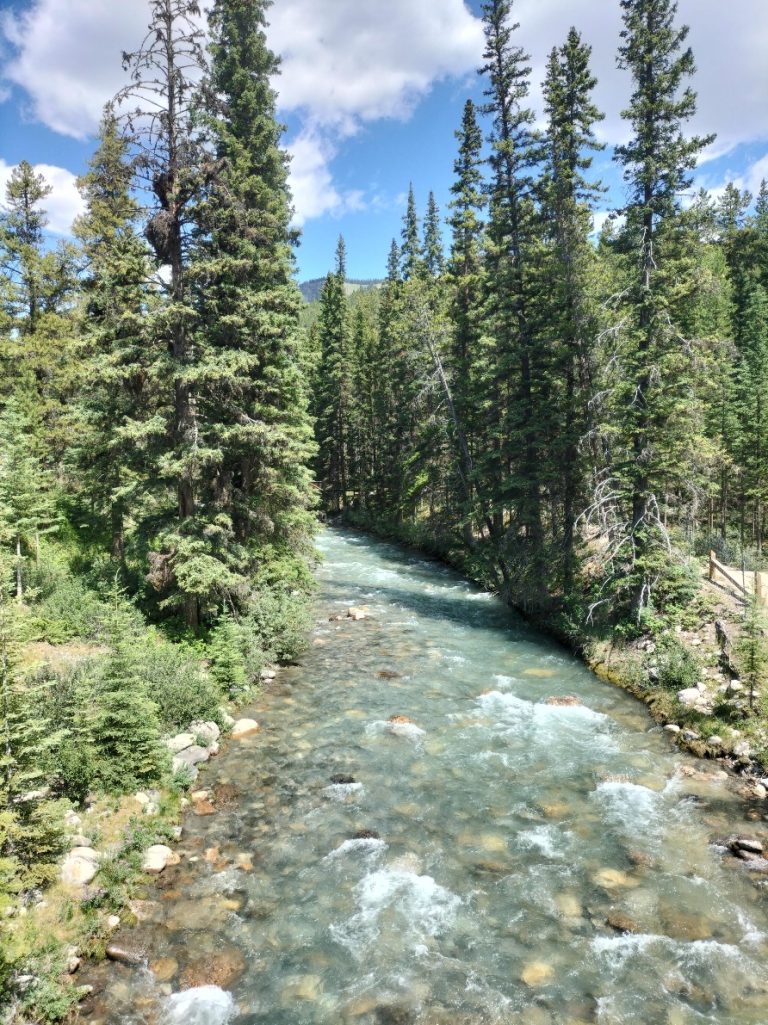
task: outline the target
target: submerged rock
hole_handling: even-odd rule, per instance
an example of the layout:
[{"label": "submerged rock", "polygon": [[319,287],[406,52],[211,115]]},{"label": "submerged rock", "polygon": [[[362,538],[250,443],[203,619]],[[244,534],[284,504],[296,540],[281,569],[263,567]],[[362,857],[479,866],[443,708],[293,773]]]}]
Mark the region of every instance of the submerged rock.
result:
[{"label": "submerged rock", "polygon": [[165,1017],[162,1025],[226,1025],[235,1017],[236,1007],[233,996],[214,985],[187,990],[169,997],[165,1004]]},{"label": "submerged rock", "polygon": [[196,959],[182,972],[179,985],[182,990],[186,990],[208,985],[216,986],[227,989],[236,983],[245,970],[246,963],[243,955],[236,947],[228,946],[214,954]]},{"label": "submerged rock", "polygon": [[545,704],[552,706],[561,707],[581,706],[582,702],[577,697],[568,695],[566,696],[553,696],[546,699]]},{"label": "submerged rock", "polygon": [[259,730],[259,724],[255,720],[248,718],[243,718],[236,721],[232,728],[231,735],[233,739],[240,739],[253,734]]},{"label": "submerged rock", "polygon": [[330,779],[331,784],[338,785],[350,785],[356,783],[355,779],[352,775],[341,773],[336,773],[331,776]]},{"label": "submerged rock", "polygon": [[142,948],[125,944],[117,943],[111,943],[107,945],[105,952],[108,959],[129,966],[135,967],[143,964],[146,958],[145,952]]},{"label": "submerged rock", "polygon": [[526,985],[532,988],[544,985],[552,980],[554,976],[554,970],[552,966],[543,962],[531,962],[524,967],[520,977],[522,982]]},{"label": "submerged rock", "polygon": [[619,911],[610,911],[606,918],[606,924],[615,930],[622,933],[634,933],[640,931],[637,923],[629,916]]}]

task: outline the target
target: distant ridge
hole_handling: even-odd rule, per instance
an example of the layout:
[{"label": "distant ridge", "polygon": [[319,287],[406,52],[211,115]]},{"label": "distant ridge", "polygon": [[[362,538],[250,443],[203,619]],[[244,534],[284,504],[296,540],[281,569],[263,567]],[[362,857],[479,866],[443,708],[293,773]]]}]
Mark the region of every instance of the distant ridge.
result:
[{"label": "distant ridge", "polygon": [[[306,302],[311,303],[319,300],[326,277],[313,279],[299,283],[299,288]],[[367,290],[380,287],[382,283],[382,279],[353,279],[345,281],[345,290],[348,295],[358,291]]]}]

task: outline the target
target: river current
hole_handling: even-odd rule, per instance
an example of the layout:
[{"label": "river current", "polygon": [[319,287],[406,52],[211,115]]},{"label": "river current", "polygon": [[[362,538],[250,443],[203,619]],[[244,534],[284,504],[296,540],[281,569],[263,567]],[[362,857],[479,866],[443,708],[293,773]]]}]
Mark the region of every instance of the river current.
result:
[{"label": "river current", "polygon": [[[148,967],[101,966],[87,1021],[100,1025],[502,1025],[764,1025],[768,1022],[768,890],[714,840],[730,832],[762,834],[765,827],[714,765],[697,762],[678,751],[635,699],[600,681],[570,655],[444,566],[357,534],[329,529],[322,534],[318,623],[302,664],[282,670],[253,711],[261,732],[230,744],[201,774],[198,786],[212,788],[215,814],[188,814],[178,847],[182,862],[147,889],[141,924],[121,936],[145,946]],[[367,607],[367,619],[334,619],[350,607]],[[549,703],[570,696],[580,703]]]}]

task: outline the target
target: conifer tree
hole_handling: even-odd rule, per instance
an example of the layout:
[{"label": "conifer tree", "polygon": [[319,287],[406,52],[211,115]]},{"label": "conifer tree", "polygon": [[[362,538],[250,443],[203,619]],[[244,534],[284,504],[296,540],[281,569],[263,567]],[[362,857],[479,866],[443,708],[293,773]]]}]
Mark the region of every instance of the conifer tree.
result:
[{"label": "conifer tree", "polygon": [[150,468],[142,454],[152,447],[155,432],[163,428],[156,404],[159,383],[156,379],[158,357],[146,327],[147,309],[152,300],[148,292],[149,265],[147,248],[134,229],[140,208],[131,192],[133,170],[127,157],[128,141],[122,136],[114,112],[107,110],[101,123],[99,144],[87,174],[78,181],[87,210],[74,226],[87,263],[83,280],[83,338],[80,354],[84,364],[79,393],[70,418],[73,436],[69,457],[76,467],[78,483],[101,516],[113,558],[122,563],[125,556],[125,521],[130,507],[140,500]]},{"label": "conifer tree", "polygon": [[265,41],[267,3],[260,0],[218,0],[211,9],[211,70],[204,89],[206,127],[211,149],[202,199],[197,209],[197,243],[190,272],[196,313],[195,362],[188,378],[194,383],[196,413],[206,468],[195,515],[184,539],[185,564],[176,571],[183,588],[197,596],[201,611],[223,597],[237,607],[250,587],[249,579],[269,558],[295,564],[295,574],[303,573],[312,531],[309,461],[313,452],[299,325],[301,298],[293,278],[291,211],[287,183],[287,156],[281,148],[282,127],[275,118],[276,96],[270,80],[280,65]]},{"label": "conifer tree", "polygon": [[323,482],[326,507],[336,514],[344,509],[348,498],[350,463],[350,418],[352,403],[351,337],[348,305],[344,286],[346,269],[345,265],[346,249],[341,237],[337,245],[335,271],[328,275],[320,299],[320,312],[318,320],[318,331],[321,353],[318,371],[318,397],[317,436],[319,448],[318,463],[320,478]]},{"label": "conifer tree", "polygon": [[616,148],[616,158],[623,167],[628,193],[626,239],[631,261],[631,325],[627,332],[625,386],[621,399],[622,466],[620,475],[627,502],[622,513],[623,531],[632,557],[627,583],[631,608],[637,618],[650,603],[657,579],[664,576],[668,546],[662,518],[665,495],[682,485],[681,476],[691,444],[691,402],[689,351],[670,317],[670,302],[684,270],[681,260],[685,242],[679,226],[680,194],[689,186],[697,155],[710,140],[684,135],[684,124],[695,114],[695,94],[686,83],[696,70],[692,51],[684,46],[689,29],[675,26],[676,0],[620,0],[624,24],[618,66],[631,72],[634,89],[626,116],[633,128],[632,140]]},{"label": "conifer tree", "polygon": [[173,591],[164,600],[181,606],[186,625],[194,631],[200,626],[199,569],[186,582],[179,579],[190,556],[194,554],[199,482],[205,475],[209,454],[201,436],[192,368],[195,360],[193,337],[194,312],[189,271],[190,231],[203,176],[201,142],[197,125],[196,98],[197,82],[206,66],[199,23],[200,7],[197,0],[151,0],[149,30],[140,48],[122,59],[132,81],[116,97],[115,106],[122,114],[134,143],[140,183],[154,199],[154,209],[144,231],[155,255],[157,267],[168,268],[165,300],[152,317],[151,337],[166,354],[162,377],[167,383],[168,395],[162,404],[168,423],[157,452],[158,479],[172,501],[164,512],[169,526],[155,538],[158,550],[150,555],[152,570],[148,578],[162,591]]},{"label": "conifer tree", "polygon": [[[531,601],[539,601],[535,592],[542,587],[543,542],[540,411],[537,400],[540,373],[530,308],[531,249],[535,235],[532,169],[540,158],[540,148],[533,128],[534,114],[527,104],[530,71],[528,55],[512,41],[518,25],[511,22],[512,0],[489,0],[482,6],[485,40],[484,63],[480,69],[486,80],[484,112],[492,118],[489,197],[486,328],[496,346],[488,376],[486,400],[494,424],[489,430],[490,457],[483,472],[493,503],[494,534],[522,552],[525,548],[532,552]],[[506,573],[505,553],[500,552],[501,572]]]},{"label": "conifer tree", "polygon": [[442,274],[444,266],[444,258],[442,234],[441,230],[439,209],[435,199],[434,193],[430,191],[428,199],[427,209],[424,221],[424,234],[423,245],[424,263],[428,274],[433,277],[438,277]]},{"label": "conifer tree", "polygon": [[591,48],[583,43],[578,32],[572,27],[564,45],[551,51],[544,88],[545,107],[548,118],[543,193],[544,221],[552,249],[541,301],[546,333],[550,336],[550,363],[552,404],[549,490],[560,496],[562,507],[562,539],[556,538],[562,549],[562,585],[566,594],[572,589],[575,571],[575,524],[584,506],[584,466],[580,453],[582,440],[590,434],[590,410],[593,397],[593,339],[597,332],[590,290],[593,250],[590,243],[591,221],[590,203],[601,189],[585,177],[592,163],[590,152],[601,148],[594,135],[594,124],[602,118],[591,97],[596,81],[589,68]]},{"label": "conifer tree", "polygon": [[406,211],[403,221],[402,236],[402,244],[400,248],[401,275],[404,280],[409,280],[420,275],[424,267],[423,252],[419,232],[419,220],[415,200],[413,185],[409,184],[409,188]]},{"label": "conifer tree", "polygon": [[[41,537],[56,530],[60,523],[60,517],[56,507],[56,494],[52,477],[43,464],[36,447],[33,421],[15,396],[8,401],[0,414],[0,547],[6,554],[13,553],[16,597],[20,604],[24,600],[24,565],[31,556],[38,562]],[[0,580],[0,589],[5,585]]]}]

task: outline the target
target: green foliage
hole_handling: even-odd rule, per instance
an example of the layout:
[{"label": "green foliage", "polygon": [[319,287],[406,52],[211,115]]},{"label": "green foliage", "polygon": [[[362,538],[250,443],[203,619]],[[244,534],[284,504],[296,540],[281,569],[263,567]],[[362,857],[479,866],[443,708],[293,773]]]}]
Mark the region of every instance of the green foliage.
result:
[{"label": "green foliage", "polygon": [[658,639],[655,653],[651,658],[657,669],[659,686],[669,690],[678,690],[694,687],[701,677],[701,665],[695,655],[673,635],[668,634]]},{"label": "green foliage", "polygon": [[216,684],[200,665],[199,659],[179,645],[169,643],[151,633],[137,651],[131,652],[132,670],[142,679],[156,707],[160,726],[163,731],[172,732],[185,728],[193,720],[218,720],[221,694]]}]

